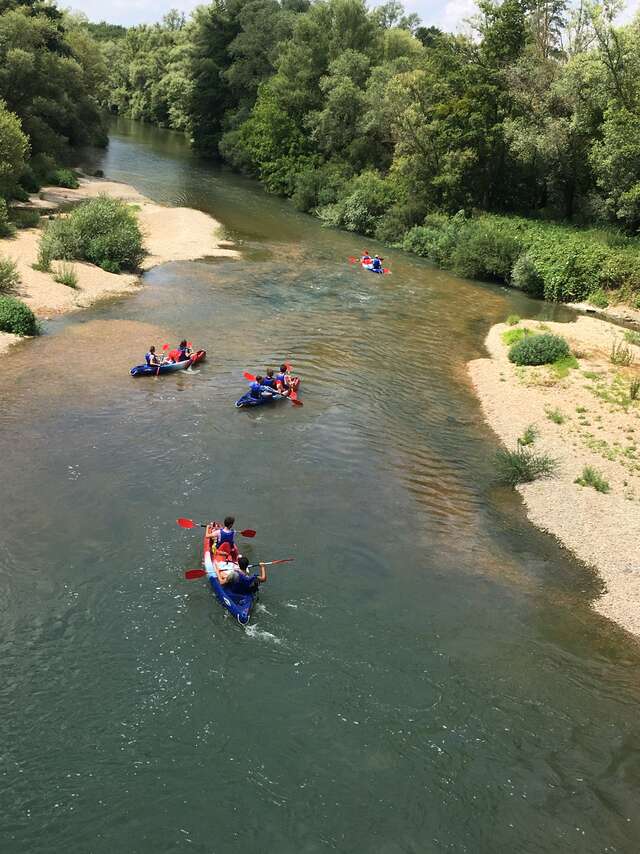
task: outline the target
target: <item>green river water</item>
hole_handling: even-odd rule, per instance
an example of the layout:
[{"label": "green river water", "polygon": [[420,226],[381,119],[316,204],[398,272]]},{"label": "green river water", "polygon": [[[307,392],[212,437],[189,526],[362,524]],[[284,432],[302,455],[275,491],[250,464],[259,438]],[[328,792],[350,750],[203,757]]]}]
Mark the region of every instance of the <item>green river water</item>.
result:
[{"label": "green river water", "polygon": [[[250,182],[195,160],[180,136],[119,121],[107,152],[87,155],[88,164],[162,202],[200,207],[219,219],[241,258],[169,264],[149,272],[139,293],[46,325],[47,335],[14,351],[0,372],[0,459],[2,483],[0,562],[0,850],[5,854],[87,854],[381,852],[636,852],[640,850],[639,651],[634,639],[589,609],[601,586],[596,576],[528,523],[517,495],[494,484],[492,458],[498,443],[484,422],[466,376],[466,361],[481,356],[487,328],[511,312],[570,320],[571,315],[501,288],[462,281],[400,252],[385,252],[394,274],[383,279],[349,267],[346,258],[362,249],[362,239],[322,227]],[[296,557],[296,562],[274,569],[247,632],[222,611],[204,581],[185,582],[183,572],[200,564],[200,535],[175,526],[178,515],[204,520],[229,514],[259,535],[243,545],[250,558]],[[303,409],[284,404],[247,413],[232,406],[245,387],[241,371],[259,369],[287,357],[302,377]],[[127,373],[152,343],[175,342],[184,335],[208,350],[208,361],[196,373],[134,380]]]}]

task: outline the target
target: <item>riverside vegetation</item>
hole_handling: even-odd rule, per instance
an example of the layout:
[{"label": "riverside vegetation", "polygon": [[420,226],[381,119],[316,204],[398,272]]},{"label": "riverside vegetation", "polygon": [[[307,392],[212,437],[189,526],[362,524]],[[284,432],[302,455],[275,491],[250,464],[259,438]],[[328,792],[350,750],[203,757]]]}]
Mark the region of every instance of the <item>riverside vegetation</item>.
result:
[{"label": "riverside vegetation", "polygon": [[173,11],[160,24],[123,28],[103,24],[86,26],[101,45],[110,72],[105,102],[112,111],[185,132],[203,156],[223,158],[235,168],[260,179],[268,191],[290,197],[298,209],[316,214],[324,223],[371,236],[419,254],[462,275],[507,283],[552,300],[570,301],[590,298],[598,305],[622,299],[640,306],[640,267],[636,235],[640,222],[640,22],[615,26],[619,3],[570,5],[566,0],[481,0],[467,35],[453,35],[423,25],[394,0],[369,10],[362,0],[220,0],[198,8],[189,19]]}]

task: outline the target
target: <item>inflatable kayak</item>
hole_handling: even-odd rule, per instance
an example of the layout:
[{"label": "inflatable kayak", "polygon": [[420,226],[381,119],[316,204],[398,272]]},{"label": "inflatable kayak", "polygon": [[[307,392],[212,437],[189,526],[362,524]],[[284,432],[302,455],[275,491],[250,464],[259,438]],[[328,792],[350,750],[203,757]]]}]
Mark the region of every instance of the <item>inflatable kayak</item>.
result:
[{"label": "inflatable kayak", "polygon": [[[223,562],[216,560],[216,554],[212,552],[212,537],[205,532],[203,561],[205,570],[210,584],[214,594],[222,606],[243,625],[248,624],[252,609],[258,597],[258,589],[251,593],[234,591],[232,587],[220,584],[213,562]],[[226,560],[228,554],[224,553],[222,560]]]},{"label": "inflatable kayak", "polygon": [[178,362],[171,362],[163,364],[159,366],[150,366],[146,364],[136,366],[130,369],[131,376],[154,376],[184,370],[199,362],[204,361],[206,357],[206,350],[197,350],[189,359]]},{"label": "inflatable kayak", "polygon": [[[252,397],[251,393],[247,391],[241,398],[236,401],[235,406],[238,408],[260,406],[286,399],[286,396],[276,393],[271,396],[256,398]],[[300,377],[292,377],[289,379],[291,391],[297,392],[300,384]]]},{"label": "inflatable kayak", "polygon": [[373,268],[372,264],[368,264],[361,262],[361,265],[363,269],[371,271],[373,273],[383,275],[389,272],[383,268],[375,269]]}]

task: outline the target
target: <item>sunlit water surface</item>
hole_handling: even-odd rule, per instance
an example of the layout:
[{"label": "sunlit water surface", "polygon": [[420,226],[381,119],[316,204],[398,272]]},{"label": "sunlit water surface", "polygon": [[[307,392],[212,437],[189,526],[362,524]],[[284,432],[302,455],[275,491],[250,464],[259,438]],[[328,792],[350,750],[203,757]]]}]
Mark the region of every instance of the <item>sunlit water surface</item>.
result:
[{"label": "sunlit water surface", "polygon": [[[150,272],[140,293],[47,325],[48,335],[14,352],[1,376],[0,625],[0,851],[14,853],[292,852],[636,852],[639,848],[639,654],[633,639],[588,609],[600,589],[597,578],[527,523],[518,498],[492,480],[496,439],[484,425],[466,375],[465,362],[481,355],[487,328],[511,312],[570,320],[571,316],[498,287],[459,280],[413,257],[386,250],[394,275],[382,278],[348,267],[347,258],[361,249],[362,239],[327,229],[242,179],[194,160],[181,136],[122,122],[116,125],[108,152],[88,156],[89,164],[163,202],[198,207],[217,216],[242,258],[170,264]],[[222,611],[203,581],[184,582],[184,570],[200,565],[200,536],[176,527],[178,515],[204,520],[230,513],[259,536],[243,544],[251,559],[295,556],[297,562],[274,569],[248,632]],[[232,406],[244,388],[242,372],[274,365],[286,356],[303,378],[303,409],[284,404],[247,413]],[[209,351],[208,361],[195,373],[136,381],[127,374],[151,343],[175,342],[184,335]]]}]

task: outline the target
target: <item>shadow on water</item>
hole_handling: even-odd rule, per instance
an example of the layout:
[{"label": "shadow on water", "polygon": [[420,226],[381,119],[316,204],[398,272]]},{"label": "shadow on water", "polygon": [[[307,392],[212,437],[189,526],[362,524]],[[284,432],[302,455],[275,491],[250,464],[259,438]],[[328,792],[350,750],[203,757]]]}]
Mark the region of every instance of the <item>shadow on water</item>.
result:
[{"label": "shadow on water", "polygon": [[[243,257],[166,265],[147,274],[140,293],[51,324],[55,333],[17,351],[0,377],[3,481],[0,624],[3,772],[0,778],[2,850],[16,852],[351,852],[589,852],[638,850],[638,654],[634,642],[588,608],[600,589],[597,577],[527,523],[517,496],[494,485],[492,460],[496,445],[469,386],[464,365],[481,354],[488,326],[511,313],[570,321],[572,315],[496,287],[465,282],[401,252],[387,252],[394,275],[382,279],[348,267],[347,257],[359,249],[355,237],[327,229],[243,179],[194,159],[181,136],[119,121],[107,153],[93,153],[93,166],[162,202],[196,205],[217,217]],[[295,556],[296,562],[273,571],[249,632],[227,620],[202,582],[183,582],[183,570],[199,565],[200,536],[176,528],[178,515],[202,520],[229,512],[259,534],[242,545],[250,559]],[[284,404],[251,414],[234,409],[245,368],[254,371],[289,357],[303,378],[303,409]],[[199,372],[136,381],[127,374],[151,343],[173,342],[185,334],[210,354]]]}]

